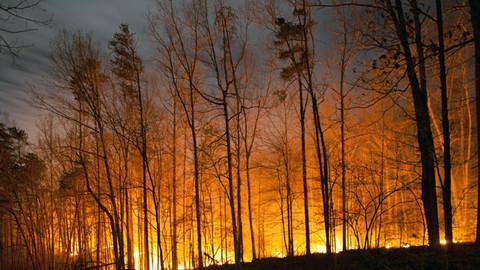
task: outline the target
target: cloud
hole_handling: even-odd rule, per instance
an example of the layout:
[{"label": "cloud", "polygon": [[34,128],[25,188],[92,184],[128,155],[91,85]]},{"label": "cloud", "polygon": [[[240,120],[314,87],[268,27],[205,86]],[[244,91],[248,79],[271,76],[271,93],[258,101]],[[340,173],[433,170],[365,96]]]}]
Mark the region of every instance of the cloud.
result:
[{"label": "cloud", "polygon": [[[155,5],[154,1],[148,0],[84,0],[80,1],[72,0],[44,0],[38,9],[29,12],[37,18],[52,18],[51,23],[45,26],[41,25],[34,26],[39,29],[34,32],[24,33],[15,38],[21,39],[23,44],[30,45],[21,51],[19,58],[14,59],[9,55],[0,55],[0,113],[7,113],[10,119],[20,127],[27,130],[31,138],[35,138],[36,129],[35,124],[38,120],[39,112],[28,103],[30,90],[29,86],[47,75],[49,68],[50,43],[61,30],[91,32],[96,40],[106,49],[108,42],[121,23],[128,23],[137,35],[141,55],[148,55],[147,51],[150,51],[147,30],[147,14]],[[13,22],[18,24],[23,22]]]}]

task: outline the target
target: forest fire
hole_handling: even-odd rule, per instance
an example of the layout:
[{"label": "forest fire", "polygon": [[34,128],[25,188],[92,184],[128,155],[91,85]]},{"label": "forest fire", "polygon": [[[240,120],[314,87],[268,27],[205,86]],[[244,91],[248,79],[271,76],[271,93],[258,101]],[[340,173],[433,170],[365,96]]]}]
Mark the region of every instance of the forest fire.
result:
[{"label": "forest fire", "polygon": [[[104,2],[95,4],[36,0],[0,1],[0,41],[0,57],[19,57],[19,66],[1,63],[0,103],[14,113],[13,121],[0,119],[0,269],[113,269],[117,270],[256,269],[480,269],[480,157],[480,1],[367,0],[361,1],[261,0],[257,1],[186,0],[176,1],[119,1],[105,9]],[[29,32],[40,44],[30,48],[16,39]],[[35,108],[34,123],[30,127],[22,122],[27,108]],[[28,82],[28,91],[20,88],[17,76]],[[142,18],[129,14],[140,10],[149,17]],[[40,18],[46,11],[53,15]]]}]

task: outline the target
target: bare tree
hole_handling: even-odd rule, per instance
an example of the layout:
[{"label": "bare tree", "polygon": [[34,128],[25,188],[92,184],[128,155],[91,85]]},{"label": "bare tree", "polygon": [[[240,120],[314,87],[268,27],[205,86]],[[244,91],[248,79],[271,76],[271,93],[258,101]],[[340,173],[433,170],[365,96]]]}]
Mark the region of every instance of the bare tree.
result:
[{"label": "bare tree", "polygon": [[2,24],[0,24],[0,53],[6,52],[17,57],[20,50],[29,46],[15,37],[20,36],[18,35],[38,30],[34,27],[37,25],[45,25],[49,23],[50,19],[38,17],[28,13],[32,11],[41,10],[41,4],[42,0],[17,0],[13,1],[2,1],[0,4],[0,13],[2,17]]},{"label": "bare tree", "polygon": [[[77,124],[77,133],[78,139],[77,154],[78,162],[82,169],[86,182],[87,190],[108,218],[110,224],[115,258],[116,269],[122,269],[124,265],[123,242],[123,235],[121,234],[120,213],[118,209],[118,198],[112,173],[110,156],[107,145],[105,119],[104,95],[103,91],[107,77],[101,70],[102,66],[98,50],[93,44],[91,37],[78,34],[69,35],[68,33],[63,33],[54,44],[56,52],[52,59],[57,76],[64,76],[66,85],[60,86],[70,91],[76,99],[75,110],[77,114],[72,116],[63,115]],[[86,148],[85,131],[94,132],[97,146],[95,157],[101,161],[106,180],[107,190],[108,206],[103,202],[98,193],[93,190],[91,181],[87,156],[90,152]],[[44,103],[47,108],[58,113],[50,104]]]},{"label": "bare tree", "polygon": [[443,193],[443,202],[445,239],[448,243],[452,243],[453,239],[452,220],[451,186],[451,160],[450,131],[447,90],[447,74],[445,60],[445,46],[444,41],[443,18],[442,1],[436,0],[437,25],[438,35],[438,53],[440,73],[441,93],[442,120],[443,136],[443,149],[444,155],[443,159],[444,169],[444,177],[442,189]]},{"label": "bare tree", "polygon": [[[475,91],[476,95],[475,99],[476,104],[477,126],[477,142],[480,140],[480,76],[480,20],[478,19],[480,15],[480,2],[473,0],[469,0],[471,21],[472,26],[474,35],[475,57]],[[477,216],[476,239],[476,243],[480,243],[480,207],[477,207]],[[480,202],[480,185],[478,185],[477,202]],[[480,170],[479,170],[477,174],[477,182],[480,183]],[[477,151],[480,154],[480,143],[477,143]],[[480,158],[478,158],[478,164],[480,168]]]},{"label": "bare tree", "polygon": [[[171,0],[170,3],[160,7],[161,12],[167,26],[167,38],[163,37],[154,24],[152,28],[156,39],[162,51],[161,52],[165,59],[163,66],[167,71],[171,80],[181,106],[183,109],[191,135],[193,151],[194,165],[195,199],[195,211],[197,236],[198,266],[201,270],[203,267],[202,237],[201,226],[200,191],[200,172],[198,152],[197,124],[196,117],[196,103],[199,84],[198,83],[198,67],[200,47],[199,27],[201,13],[197,10],[201,7],[200,3],[192,3],[190,8],[196,12],[186,14],[182,17],[176,15],[177,9]],[[180,29],[180,24],[185,24],[186,27]],[[184,93],[183,88],[184,84],[187,93]]]}]

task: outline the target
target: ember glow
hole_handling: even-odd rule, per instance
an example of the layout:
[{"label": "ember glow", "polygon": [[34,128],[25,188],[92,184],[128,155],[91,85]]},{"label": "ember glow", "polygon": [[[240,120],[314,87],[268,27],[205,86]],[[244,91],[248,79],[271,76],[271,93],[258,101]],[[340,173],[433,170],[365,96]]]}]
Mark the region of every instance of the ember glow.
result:
[{"label": "ember glow", "polygon": [[[480,67],[480,54],[474,56],[475,33],[467,5],[460,7],[447,3],[400,0],[365,1],[366,5],[331,5],[318,1],[236,1],[157,1],[148,12],[143,33],[134,33],[135,27],[119,22],[107,37],[93,29],[91,34],[67,28],[51,40],[49,48],[38,48],[44,58],[48,50],[48,65],[29,79],[31,96],[28,105],[43,111],[36,116],[38,134],[27,134],[10,121],[0,121],[0,269],[163,269],[184,270],[226,264],[239,264],[264,258],[281,258],[315,254],[304,259],[349,256],[351,250],[379,249],[381,254],[406,253],[428,250],[442,251],[476,241],[478,215],[480,148],[478,140],[480,78],[473,61]],[[41,7],[41,1],[10,1],[18,4],[9,7],[0,0],[0,14],[7,13],[27,25],[49,25],[45,22],[24,16],[23,11]],[[16,56],[21,48],[7,38],[0,19],[0,53]],[[11,35],[35,30],[22,28]]]}]

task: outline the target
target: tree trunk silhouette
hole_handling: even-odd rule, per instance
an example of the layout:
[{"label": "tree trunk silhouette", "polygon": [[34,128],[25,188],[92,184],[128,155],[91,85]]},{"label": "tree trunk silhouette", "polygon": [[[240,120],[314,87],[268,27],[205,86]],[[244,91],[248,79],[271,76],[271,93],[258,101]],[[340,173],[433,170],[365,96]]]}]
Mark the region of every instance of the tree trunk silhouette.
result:
[{"label": "tree trunk silhouette", "polygon": [[445,239],[449,245],[453,242],[452,219],[451,187],[451,165],[450,142],[450,134],[447,89],[447,79],[445,59],[445,52],[443,22],[442,0],[436,0],[437,25],[438,35],[438,54],[440,71],[441,93],[442,120],[443,138],[443,149],[444,155],[443,159],[444,169],[444,179],[442,188],[443,200],[444,221]]},{"label": "tree trunk silhouette", "polygon": [[[477,126],[477,155],[480,155],[480,136],[480,18],[480,5],[479,1],[473,0],[469,0],[470,8],[470,17],[474,35],[475,61],[475,94],[476,92],[475,101],[476,106]],[[477,158],[477,181],[478,185],[477,192],[477,203],[480,204],[480,158]],[[477,207],[477,214],[476,237],[476,243],[480,245],[480,207]]]},{"label": "tree trunk silhouette", "polygon": [[[425,74],[425,60],[423,54],[423,47],[421,37],[421,30],[418,15],[418,8],[415,4],[412,8],[414,11],[415,29],[415,41],[417,49],[417,56],[420,73],[420,82],[417,76],[416,69],[416,64],[410,46],[402,3],[400,0],[395,0],[395,8],[392,4],[390,0],[385,0],[386,7],[394,23],[398,38],[402,47],[407,67],[407,75],[409,80],[413,98],[416,119],[417,133],[417,138],[420,149],[422,168],[422,199],[428,231],[428,240],[430,246],[439,246],[439,231],[436,190],[435,177],[435,152],[428,109],[426,81]],[[414,4],[417,2],[413,0]]]}]

